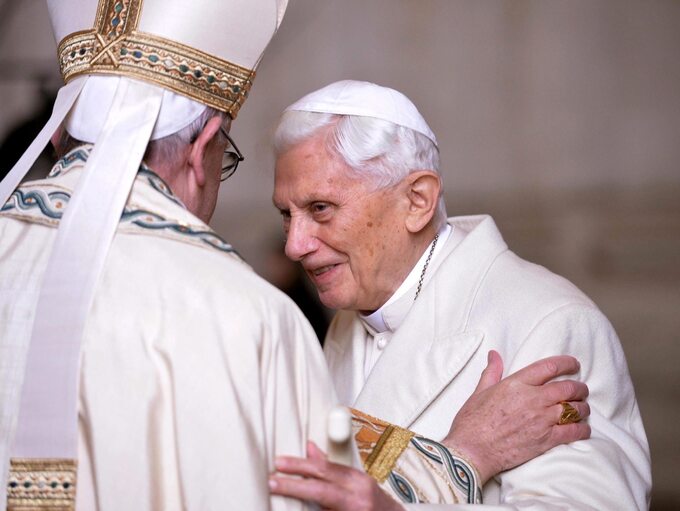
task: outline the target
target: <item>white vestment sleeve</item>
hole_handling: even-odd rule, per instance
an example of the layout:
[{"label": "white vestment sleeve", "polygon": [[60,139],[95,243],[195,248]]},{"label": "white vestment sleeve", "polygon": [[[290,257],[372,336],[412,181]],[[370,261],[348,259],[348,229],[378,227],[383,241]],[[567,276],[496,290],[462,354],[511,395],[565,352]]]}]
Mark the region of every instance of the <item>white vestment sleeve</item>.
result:
[{"label": "white vestment sleeve", "polygon": [[[573,355],[581,362],[581,369],[576,378],[588,384],[591,415],[588,421],[592,429],[591,439],[557,447],[522,465],[499,475],[501,505],[474,505],[474,509],[494,511],[527,510],[541,511],[611,509],[648,510],[651,479],[648,447],[639,440],[645,438],[625,359],[615,332],[603,314],[594,306],[575,304],[559,308],[540,322],[522,344],[514,357],[508,359],[504,375],[511,374],[537,360],[557,353]],[[426,505],[404,505],[407,510],[440,511],[451,509],[472,509],[472,505]]]},{"label": "white vestment sleeve", "polygon": [[575,304],[561,307],[546,317],[536,326],[513,358],[509,359],[506,374],[510,374],[538,359],[559,353],[575,356],[581,363],[580,373],[574,377],[588,384],[590,393],[588,399],[591,411],[588,421],[592,429],[592,437],[588,440],[557,446],[543,455],[499,476],[501,483],[501,501],[523,509],[566,509],[580,510],[603,509],[648,509],[651,484],[649,453],[639,412],[623,351],[613,328],[601,312],[594,306]]}]

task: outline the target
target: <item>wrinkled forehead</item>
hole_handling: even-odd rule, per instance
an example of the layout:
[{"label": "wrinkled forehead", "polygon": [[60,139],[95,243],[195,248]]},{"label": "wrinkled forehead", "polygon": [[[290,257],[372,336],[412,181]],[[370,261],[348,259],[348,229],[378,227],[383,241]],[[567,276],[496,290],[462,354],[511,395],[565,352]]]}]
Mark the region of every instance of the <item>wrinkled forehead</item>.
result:
[{"label": "wrinkled forehead", "polygon": [[292,202],[301,207],[314,201],[323,201],[342,203],[359,197],[376,189],[371,176],[354,169],[348,165],[340,155],[326,146],[322,137],[313,137],[303,142],[294,145],[279,154],[276,159],[275,168],[274,203]]},{"label": "wrinkled forehead", "polygon": [[[311,134],[282,148],[275,153],[275,179],[282,173],[303,175],[308,179],[320,177],[327,180],[332,179],[336,180],[341,177],[345,185],[359,185],[369,188],[374,189],[380,184],[376,182],[374,173],[361,169],[354,168],[337,149],[337,144],[334,143],[334,128],[335,122],[317,129]],[[333,178],[327,175],[332,169]]]},{"label": "wrinkled forehead", "polygon": [[321,171],[325,168],[347,166],[342,156],[335,151],[329,141],[329,129],[322,128],[309,135],[293,142],[282,148],[275,155],[275,170],[277,174],[281,172],[292,173],[304,172],[314,174],[313,170]]}]

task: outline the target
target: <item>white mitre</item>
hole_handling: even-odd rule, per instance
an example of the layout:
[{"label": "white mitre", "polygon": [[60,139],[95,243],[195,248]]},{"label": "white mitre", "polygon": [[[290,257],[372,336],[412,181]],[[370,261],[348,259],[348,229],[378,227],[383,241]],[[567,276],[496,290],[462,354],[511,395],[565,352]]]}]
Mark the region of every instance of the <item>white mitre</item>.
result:
[{"label": "white mitre", "polygon": [[288,107],[284,112],[291,111],[301,111],[370,117],[388,121],[415,131],[427,137],[437,146],[436,137],[414,104],[402,93],[393,89],[364,81],[345,80],[332,83],[306,95]]},{"label": "white mitre", "polygon": [[166,136],[184,128],[209,106],[235,117],[248,95],[258,63],[282,19],[288,0],[47,0],[58,47],[58,60],[66,84],[58,93],[51,118],[36,139],[0,185],[0,205],[4,205],[62,122],[72,136],[95,145],[61,220],[45,274],[30,328],[31,334],[23,387],[18,402],[2,403],[2,412],[18,418],[8,431],[0,431],[0,511],[6,507],[6,481],[10,453],[13,458],[75,460],[77,456],[77,381],[82,331],[106,255],[149,140]]}]

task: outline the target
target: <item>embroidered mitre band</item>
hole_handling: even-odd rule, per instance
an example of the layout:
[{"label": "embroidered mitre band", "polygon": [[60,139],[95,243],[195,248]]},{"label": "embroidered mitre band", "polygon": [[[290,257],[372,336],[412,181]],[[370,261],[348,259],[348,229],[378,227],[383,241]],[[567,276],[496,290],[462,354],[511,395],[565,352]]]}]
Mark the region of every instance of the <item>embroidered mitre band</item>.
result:
[{"label": "embroidered mitre band", "polygon": [[154,83],[236,117],[250,90],[256,71],[161,36],[138,30],[143,0],[103,0],[98,4],[94,28],[70,34],[61,41],[58,48],[59,65],[65,82],[82,75],[98,74],[127,76]]},{"label": "embroidered mitre band", "polygon": [[75,498],[78,434],[78,386],[81,342],[86,321],[113,236],[125,212],[125,205],[149,141],[176,133],[196,119],[209,106],[235,117],[248,95],[256,69],[286,10],[287,0],[47,0],[58,49],[59,62],[66,85],[59,90],[50,120],[0,184],[0,207],[4,207],[51,137],[63,127],[74,137],[94,144],[93,151],[61,217],[33,312],[20,319],[26,338],[16,339],[15,344],[27,348],[21,388],[12,388],[0,405],[5,422],[0,423],[0,510],[71,509]]}]

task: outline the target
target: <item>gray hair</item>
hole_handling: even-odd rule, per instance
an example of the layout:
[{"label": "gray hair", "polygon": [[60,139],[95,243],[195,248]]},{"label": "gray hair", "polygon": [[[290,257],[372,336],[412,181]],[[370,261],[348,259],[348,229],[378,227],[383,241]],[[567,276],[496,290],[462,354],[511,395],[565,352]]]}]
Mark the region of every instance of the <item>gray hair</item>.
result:
[{"label": "gray hair", "polygon": [[211,107],[207,107],[194,121],[179,131],[165,137],[155,140],[149,142],[144,158],[155,161],[166,161],[170,162],[175,161],[180,158],[181,153],[187,145],[193,142],[200,133],[208,121],[213,117],[218,116],[224,121],[226,114]]},{"label": "gray hair", "polygon": [[[438,148],[430,139],[420,133],[385,120],[364,116],[342,115],[291,110],[283,113],[274,136],[274,148],[277,156],[294,146],[312,137],[320,130],[326,127],[331,127],[325,141],[327,149],[333,154],[340,156],[349,167],[359,176],[371,179],[377,189],[386,188],[397,183],[411,173],[420,170],[432,170],[442,177],[439,170],[440,162]],[[434,220],[438,227],[446,220],[445,203],[440,192],[438,207]]]},{"label": "gray hair", "polygon": [[[150,141],[147,146],[144,156],[144,160],[168,162],[176,161],[180,156],[186,145],[193,142],[200,133],[207,122],[213,117],[218,116],[223,120],[226,118],[226,114],[211,107],[207,107],[194,121],[179,131],[165,137],[155,140]],[[62,157],[77,146],[85,143],[73,137],[64,129],[57,144],[56,150],[58,158]]]}]

